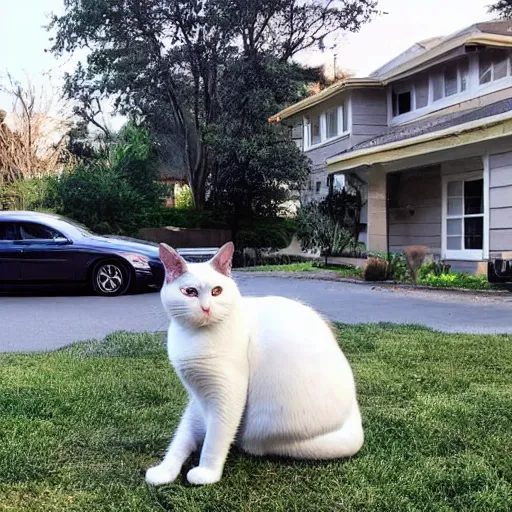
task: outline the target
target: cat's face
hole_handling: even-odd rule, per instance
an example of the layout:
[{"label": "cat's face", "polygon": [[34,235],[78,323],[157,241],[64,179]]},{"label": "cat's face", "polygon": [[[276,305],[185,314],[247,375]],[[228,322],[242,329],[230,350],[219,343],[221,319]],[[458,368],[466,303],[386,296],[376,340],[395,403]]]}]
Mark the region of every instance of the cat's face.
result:
[{"label": "cat's face", "polygon": [[203,327],[221,322],[229,315],[233,308],[240,299],[240,295],[237,286],[231,278],[231,263],[234,246],[230,243],[222,247],[213,259],[206,263],[188,264],[172,249],[164,244],[160,244],[160,258],[164,265],[166,272],[166,278],[161,293],[162,304],[170,318],[195,327]]}]

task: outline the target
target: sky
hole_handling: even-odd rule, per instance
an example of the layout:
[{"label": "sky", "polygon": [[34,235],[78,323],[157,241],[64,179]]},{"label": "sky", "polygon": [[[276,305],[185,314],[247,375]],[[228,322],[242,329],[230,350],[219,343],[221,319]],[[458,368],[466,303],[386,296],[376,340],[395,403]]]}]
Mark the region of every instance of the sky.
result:
[{"label": "sky", "polygon": [[[494,0],[379,0],[379,10],[388,13],[378,17],[361,29],[359,33],[345,35],[335,51],[315,52],[308,52],[300,56],[301,61],[312,65],[323,64],[332,65],[335,52],[337,56],[337,67],[351,71],[360,76],[365,76],[385,63],[418,41],[440,35],[447,35],[479,21],[490,19],[486,7]],[[68,59],[57,60],[49,53],[45,51],[50,45],[48,32],[43,28],[48,22],[49,13],[62,11],[63,0],[0,0],[0,18],[2,25],[0,32],[0,47],[4,49],[0,55],[0,77],[4,77],[7,71],[20,80],[27,74],[36,83],[43,83],[42,73],[51,73],[52,81],[56,83],[65,71],[71,71],[74,63]],[[0,92],[0,107],[8,110],[10,106],[8,98]]]}]

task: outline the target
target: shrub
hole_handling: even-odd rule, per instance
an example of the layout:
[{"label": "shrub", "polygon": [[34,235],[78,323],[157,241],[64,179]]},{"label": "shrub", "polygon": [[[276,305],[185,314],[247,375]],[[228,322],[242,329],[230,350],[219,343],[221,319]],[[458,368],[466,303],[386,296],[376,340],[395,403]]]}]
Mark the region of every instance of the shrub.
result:
[{"label": "shrub", "polygon": [[418,274],[419,270],[423,264],[425,258],[428,251],[428,247],[420,245],[412,245],[404,248],[404,253],[411,277],[413,282],[416,283],[418,279]]},{"label": "shrub", "polygon": [[250,221],[242,222],[240,229],[237,233],[236,238],[236,246],[243,248],[268,249],[278,250],[289,246],[297,229],[295,221],[291,219],[258,217]]},{"label": "shrub", "polygon": [[437,275],[433,273],[427,274],[420,282],[425,285],[438,287],[453,288],[476,289],[485,290],[491,288],[486,276],[478,276],[465,273],[453,272]]},{"label": "shrub", "polygon": [[391,279],[398,282],[402,282],[410,280],[409,270],[403,254],[396,253],[374,252],[370,252],[368,255],[370,258],[373,257],[388,261],[388,272],[387,279]]},{"label": "shrub", "polygon": [[448,274],[452,266],[448,264],[441,261],[434,261],[424,265],[420,268],[418,276],[420,280],[424,279],[427,275],[432,274],[436,276],[440,276],[444,274]]},{"label": "shrub", "polygon": [[297,217],[297,235],[301,243],[302,250],[319,250],[326,257],[336,254],[342,254],[349,245],[353,239],[352,234],[344,228],[337,222],[326,214],[322,212],[322,208],[316,203],[310,203],[299,210]]},{"label": "shrub", "polygon": [[192,209],[194,205],[193,204],[193,200],[191,190],[188,186],[183,186],[175,196],[175,204],[176,208],[183,209]]},{"label": "shrub", "polygon": [[363,270],[363,279],[366,281],[384,281],[388,278],[389,266],[388,261],[382,258],[378,257],[370,257],[367,261],[365,266]]}]

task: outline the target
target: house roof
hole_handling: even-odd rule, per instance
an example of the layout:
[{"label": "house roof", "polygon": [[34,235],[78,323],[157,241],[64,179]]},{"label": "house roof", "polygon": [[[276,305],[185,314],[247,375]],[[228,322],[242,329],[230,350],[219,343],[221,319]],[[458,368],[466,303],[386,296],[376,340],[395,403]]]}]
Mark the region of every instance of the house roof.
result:
[{"label": "house roof", "polygon": [[460,31],[445,37],[435,37],[417,43],[410,48],[387,63],[367,77],[361,78],[351,77],[330,86],[320,92],[286,108],[269,118],[269,122],[277,122],[295,115],[343,92],[350,89],[366,87],[381,87],[429,67],[437,60],[441,59],[451,52],[461,47],[476,47],[480,46],[501,47],[512,47],[512,21],[491,21],[472,25]]},{"label": "house roof", "polygon": [[324,89],[318,93],[308,97],[282,110],[278,113],[270,117],[268,121],[272,123],[281,121],[325,101],[330,98],[346,90],[356,88],[381,86],[382,84],[380,80],[369,77],[363,78],[359,78],[349,77],[330,86]]},{"label": "house roof", "polygon": [[403,125],[389,128],[385,133],[374,138],[360,143],[343,152],[347,153],[369,148],[372,148],[398,141],[404,140],[428,133],[432,133],[452,127],[493,116],[507,112],[511,112],[512,118],[512,99],[509,98],[486,106],[440,116],[433,119],[425,119]]},{"label": "house roof", "polygon": [[328,159],[327,163],[333,172],[362,165],[371,165],[426,152],[508,136],[512,134],[512,99],[509,98],[486,106],[438,117],[434,119],[422,120],[410,124],[389,129],[385,134],[359,144]]}]

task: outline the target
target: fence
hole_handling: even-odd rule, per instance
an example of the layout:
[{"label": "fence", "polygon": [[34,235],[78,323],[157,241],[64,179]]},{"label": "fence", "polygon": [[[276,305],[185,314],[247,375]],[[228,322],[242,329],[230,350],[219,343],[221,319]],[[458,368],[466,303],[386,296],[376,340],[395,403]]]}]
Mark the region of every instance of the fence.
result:
[{"label": "fence", "polygon": [[166,227],[164,228],[144,228],[139,231],[138,236],[141,239],[158,243],[163,242],[175,248],[196,248],[219,247],[231,240],[231,231],[219,229],[183,228]]}]

